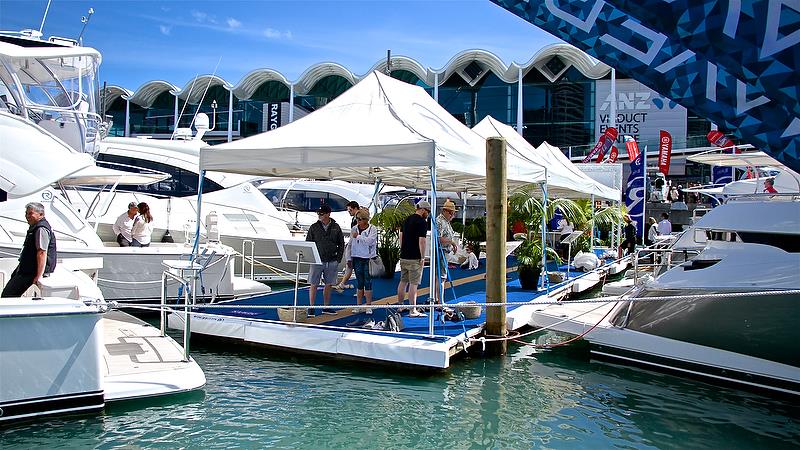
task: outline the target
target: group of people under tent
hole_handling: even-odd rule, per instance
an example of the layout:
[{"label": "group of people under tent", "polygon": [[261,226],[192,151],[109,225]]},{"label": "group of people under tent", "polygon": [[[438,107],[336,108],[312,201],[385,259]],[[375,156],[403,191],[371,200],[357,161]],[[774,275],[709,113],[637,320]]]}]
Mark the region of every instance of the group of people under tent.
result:
[{"label": "group of people under tent", "polygon": [[[368,315],[372,315],[372,275],[370,265],[382,264],[377,262],[378,229],[370,221],[369,211],[352,200],[346,206],[351,218],[349,241],[345,244],[343,228],[330,216],[332,211],[329,205],[323,204],[317,209],[318,221],[311,225],[305,239],[315,243],[321,259],[322,265],[311,265],[308,278],[310,283],[308,317],[313,317],[318,313],[315,308],[317,291],[322,281],[323,285],[323,305],[329,307],[333,289],[341,293],[352,285],[347,284],[354,273],[356,278],[356,305],[360,306],[364,300],[367,307],[364,311]],[[427,315],[416,308],[417,292],[423,273],[428,225],[431,209],[431,204],[423,199],[416,204],[414,213],[409,215],[403,222],[400,233],[400,281],[397,288],[398,303],[403,304],[408,296],[410,317],[423,317]],[[451,223],[458,209],[449,198],[442,206],[440,215],[436,219],[439,245],[447,256],[459,254],[459,246]],[[469,245],[462,266],[471,269],[478,269],[479,263],[475,250]],[[337,282],[338,267],[344,257],[346,264],[346,270],[341,280]],[[335,311],[329,308],[323,308],[321,314],[337,315]],[[440,264],[440,277],[446,277],[447,266]],[[359,313],[360,309],[354,309],[352,313]],[[436,290],[439,283],[434,283]]]}]

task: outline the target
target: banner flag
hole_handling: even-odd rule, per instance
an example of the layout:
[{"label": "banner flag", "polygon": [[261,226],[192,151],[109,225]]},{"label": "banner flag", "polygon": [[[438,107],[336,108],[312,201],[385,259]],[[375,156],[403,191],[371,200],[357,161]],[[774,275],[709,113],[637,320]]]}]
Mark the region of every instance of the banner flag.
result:
[{"label": "banner flag", "polygon": [[731,147],[735,144],[721,132],[717,130],[712,130],[707,134],[707,138],[710,143],[718,147],[723,148]]},{"label": "banner flag", "polygon": [[634,138],[628,135],[625,135],[624,139],[629,160],[631,163],[638,158],[640,152],[637,144]]},{"label": "banner flag", "polygon": [[587,163],[591,161],[598,152],[605,153],[613,144],[616,140],[618,136],[617,130],[613,127],[608,127],[601,136],[598,141],[592,149],[582,161],[583,163]]},{"label": "banner flag", "polygon": [[616,146],[612,146],[608,161],[610,163],[614,163],[617,161],[618,155],[618,150]]},{"label": "banner flag", "polygon": [[637,231],[637,236],[642,236],[644,228],[644,206],[645,198],[644,173],[645,167],[643,154],[639,153],[631,162],[631,170],[627,181],[625,193],[625,203],[629,214],[634,221]]},{"label": "banner flag", "polygon": [[666,176],[668,175],[671,158],[672,144],[672,137],[670,133],[664,130],[659,131],[660,136],[659,141],[659,154],[658,163],[659,171]]},{"label": "banner flag", "polygon": [[596,161],[598,164],[602,162],[605,155],[605,153],[601,148],[601,150],[598,155],[598,157]]},{"label": "banner flag", "polygon": [[[735,169],[732,167],[726,167],[712,166],[712,183],[716,185],[725,184],[729,183],[733,181],[733,174]],[[711,144],[721,148],[734,147],[734,143],[721,132],[717,130],[713,130],[708,133],[707,138]]]}]

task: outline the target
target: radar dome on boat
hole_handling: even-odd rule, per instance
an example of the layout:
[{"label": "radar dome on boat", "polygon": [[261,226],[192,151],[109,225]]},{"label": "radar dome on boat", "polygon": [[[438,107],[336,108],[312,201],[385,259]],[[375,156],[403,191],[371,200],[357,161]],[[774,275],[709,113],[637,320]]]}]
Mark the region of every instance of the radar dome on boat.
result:
[{"label": "radar dome on boat", "polygon": [[195,126],[196,130],[201,131],[199,130],[207,131],[209,128],[209,117],[204,113],[198,113],[195,119]]}]

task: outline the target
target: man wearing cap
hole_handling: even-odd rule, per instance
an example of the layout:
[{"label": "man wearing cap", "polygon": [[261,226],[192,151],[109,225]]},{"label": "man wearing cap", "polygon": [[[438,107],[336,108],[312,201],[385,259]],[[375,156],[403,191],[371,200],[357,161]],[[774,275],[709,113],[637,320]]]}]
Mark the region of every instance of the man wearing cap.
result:
[{"label": "man wearing cap", "polygon": [[421,281],[424,262],[424,256],[426,244],[426,238],[428,226],[427,221],[431,211],[431,206],[429,202],[422,200],[416,206],[415,213],[410,215],[403,223],[400,234],[400,257],[401,279],[397,289],[398,303],[402,304],[405,299],[406,288],[408,288],[408,296],[411,307],[409,317],[425,317],[426,315],[416,310],[417,288]]},{"label": "man wearing cap", "polygon": [[[344,235],[339,225],[331,217],[331,209],[329,205],[323,204],[316,210],[319,220],[311,225],[306,236],[306,241],[315,242],[322,264],[318,265],[310,265],[308,282],[310,283],[308,317],[315,317],[314,307],[317,290],[321,279],[324,283],[323,298],[325,306],[329,306],[332,288],[333,284],[337,282],[338,266],[344,254]],[[335,311],[325,308],[322,313],[336,315]]]},{"label": "man wearing cap", "polygon": [[135,220],[138,214],[138,208],[136,202],[130,202],[128,205],[128,211],[120,215],[112,226],[112,230],[117,236],[116,241],[120,247],[130,247],[133,240],[132,235],[132,228]]}]

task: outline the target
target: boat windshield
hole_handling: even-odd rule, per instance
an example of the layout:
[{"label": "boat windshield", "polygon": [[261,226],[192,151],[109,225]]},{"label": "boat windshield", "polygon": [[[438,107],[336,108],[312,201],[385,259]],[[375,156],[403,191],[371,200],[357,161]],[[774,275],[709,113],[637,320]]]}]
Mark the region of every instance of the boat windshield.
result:
[{"label": "boat windshield", "polygon": [[93,152],[93,144],[98,138],[101,121],[97,112],[99,89],[97,75],[100,61],[94,54],[74,54],[65,56],[49,57],[40,56],[6,57],[0,56],[2,63],[0,76],[9,95],[14,97],[16,113],[28,118],[63,140],[77,151],[86,151]]},{"label": "boat windshield", "polygon": [[91,55],[80,55],[49,58],[37,58],[31,57],[12,60],[13,67],[8,68],[16,74],[22,89],[26,106],[33,109],[40,108],[44,110],[62,109],[77,110],[85,112],[95,112],[98,91],[97,78],[97,73],[99,65],[97,59]]}]

